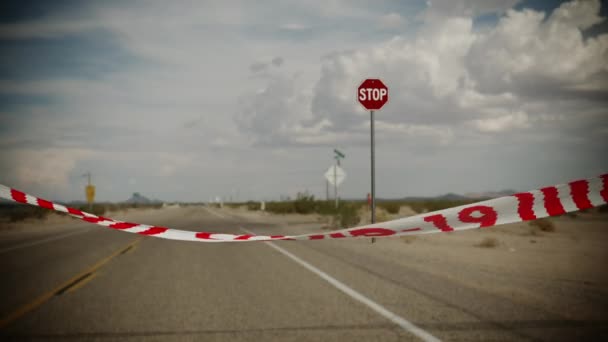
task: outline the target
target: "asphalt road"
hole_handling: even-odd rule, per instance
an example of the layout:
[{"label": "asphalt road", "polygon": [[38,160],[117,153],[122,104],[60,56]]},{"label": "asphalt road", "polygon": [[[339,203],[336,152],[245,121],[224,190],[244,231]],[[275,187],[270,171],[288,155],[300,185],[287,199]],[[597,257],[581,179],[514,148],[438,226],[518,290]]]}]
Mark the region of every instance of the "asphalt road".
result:
[{"label": "asphalt road", "polygon": [[[605,321],[574,321],[536,307],[532,307],[410,267],[402,262],[395,262],[364,240],[336,241],[207,244],[170,241],[109,230],[85,224],[70,224],[63,227],[13,233],[0,239],[0,340],[103,341],[326,341],[493,340],[575,340],[607,338],[608,328]],[[205,227],[218,232],[252,231],[269,235],[287,233],[282,226],[253,223],[200,208],[195,215],[186,215],[166,221],[144,222],[179,228]]]}]

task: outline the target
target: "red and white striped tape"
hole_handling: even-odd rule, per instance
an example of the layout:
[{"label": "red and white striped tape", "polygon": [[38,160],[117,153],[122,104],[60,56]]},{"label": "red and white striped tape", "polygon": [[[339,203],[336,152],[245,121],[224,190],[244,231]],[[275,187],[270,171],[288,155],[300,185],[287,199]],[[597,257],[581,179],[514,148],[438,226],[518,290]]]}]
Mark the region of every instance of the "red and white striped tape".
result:
[{"label": "red and white striped tape", "polygon": [[447,209],[376,224],[321,233],[298,235],[246,235],[188,231],[172,229],[165,227],[120,221],[88,213],[44,200],[0,184],[0,198],[3,198],[66,213],[81,220],[121,231],[175,240],[213,242],[261,241],[290,240],[313,240],[358,237],[376,237],[409,235],[445,232],[488,227],[504,224],[532,220],[549,216],[557,216],[569,212],[591,208],[608,203],[608,173],[595,178],[573,181],[567,184],[545,187],[540,189]]}]

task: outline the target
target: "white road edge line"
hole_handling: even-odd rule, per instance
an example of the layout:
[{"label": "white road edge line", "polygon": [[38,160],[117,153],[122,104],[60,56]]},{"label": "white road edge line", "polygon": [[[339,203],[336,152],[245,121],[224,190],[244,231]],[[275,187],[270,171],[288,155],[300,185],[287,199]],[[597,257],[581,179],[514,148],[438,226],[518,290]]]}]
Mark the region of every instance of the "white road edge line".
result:
[{"label": "white road edge line", "polygon": [[49,237],[43,239],[25,243],[0,250],[0,254],[3,254],[12,251],[20,249],[34,246],[54,241],[69,237],[75,235],[86,233],[91,231],[91,229],[85,228],[80,228],[70,232],[61,235]]},{"label": "white road edge line", "polygon": [[[438,342],[440,340],[429,333],[403,318],[394,313],[343,283],[324,272],[307,262],[303,260],[272,242],[265,242],[266,244],[323,279],[336,288],[354,299],[367,306],[374,311],[424,341],[431,342]],[[240,227],[241,230],[249,234],[256,234],[253,232],[248,230],[243,227]]]},{"label": "white road edge line", "polygon": [[210,213],[218,217],[223,218],[227,218],[225,215],[218,213],[214,210],[212,210],[208,207],[207,206],[203,206],[204,210],[205,210]]}]

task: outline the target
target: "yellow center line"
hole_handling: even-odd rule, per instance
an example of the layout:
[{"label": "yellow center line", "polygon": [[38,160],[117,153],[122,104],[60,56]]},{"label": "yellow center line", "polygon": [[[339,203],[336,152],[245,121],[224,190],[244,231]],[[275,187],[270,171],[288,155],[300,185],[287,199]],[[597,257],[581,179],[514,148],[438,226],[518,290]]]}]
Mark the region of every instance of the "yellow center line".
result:
[{"label": "yellow center line", "polygon": [[87,284],[97,276],[97,273],[89,273],[83,278],[65,290],[66,295],[67,294],[72,293],[83,287]]},{"label": "yellow center line", "polygon": [[125,246],[120,248],[108,256],[100,260],[93,265],[81,272],[62,283],[53,289],[41,295],[15,310],[0,320],[0,329],[2,329],[17,319],[40,306],[59,293],[63,293],[83,286],[85,284],[78,284],[83,281],[85,283],[89,281],[95,276],[92,274],[102,267],[114,258],[133,248],[141,241],[143,237],[138,237]]}]

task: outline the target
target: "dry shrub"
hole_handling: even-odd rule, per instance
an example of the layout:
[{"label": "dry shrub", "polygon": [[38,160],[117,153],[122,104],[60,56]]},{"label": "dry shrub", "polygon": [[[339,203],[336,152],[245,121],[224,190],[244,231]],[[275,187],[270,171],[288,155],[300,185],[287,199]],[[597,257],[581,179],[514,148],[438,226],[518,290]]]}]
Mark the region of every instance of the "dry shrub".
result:
[{"label": "dry shrub", "polygon": [[390,214],[397,214],[399,211],[401,206],[400,203],[396,202],[385,202],[377,204],[379,205],[377,206],[380,207],[387,211]]},{"label": "dry shrub", "polygon": [[386,211],[381,208],[376,208],[376,223],[388,221],[390,220],[390,216],[389,215]]},{"label": "dry shrub", "polygon": [[548,219],[539,219],[537,220],[531,221],[529,224],[534,227],[536,227],[541,230],[539,231],[548,232],[553,232],[555,231],[555,227],[553,223],[553,222]]},{"label": "dry shrub", "polygon": [[482,241],[475,245],[475,246],[483,248],[493,248],[498,246],[499,244],[498,240],[496,238],[488,237],[487,237],[482,240]]},{"label": "dry shrub", "polygon": [[261,203],[259,202],[249,201],[245,203],[248,210],[252,211],[256,211],[261,210]]},{"label": "dry shrub", "polygon": [[340,225],[342,227],[352,227],[356,225],[360,222],[360,218],[358,214],[359,209],[357,205],[352,203],[344,203],[342,206],[341,204],[338,214]]}]

